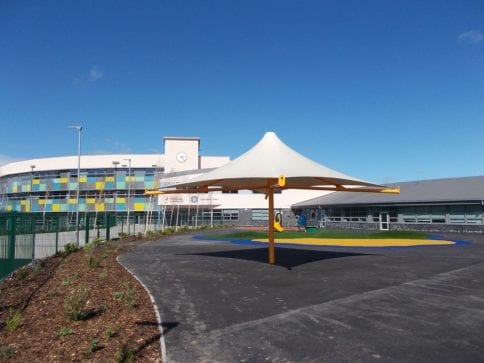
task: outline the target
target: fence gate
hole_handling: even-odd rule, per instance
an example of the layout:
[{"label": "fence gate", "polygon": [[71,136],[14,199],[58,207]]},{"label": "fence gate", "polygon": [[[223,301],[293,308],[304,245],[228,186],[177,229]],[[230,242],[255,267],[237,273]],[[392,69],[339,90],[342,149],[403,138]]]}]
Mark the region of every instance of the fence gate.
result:
[{"label": "fence gate", "polygon": [[34,219],[28,215],[2,214],[0,217],[0,279],[2,279],[20,267],[29,264],[34,259],[34,251],[35,229]]}]

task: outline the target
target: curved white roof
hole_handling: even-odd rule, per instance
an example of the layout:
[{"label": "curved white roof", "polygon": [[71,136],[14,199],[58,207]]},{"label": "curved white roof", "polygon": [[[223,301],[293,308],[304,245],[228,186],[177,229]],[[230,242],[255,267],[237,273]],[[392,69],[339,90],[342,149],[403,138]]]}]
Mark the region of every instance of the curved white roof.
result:
[{"label": "curved white roof", "polygon": [[[131,168],[138,168],[161,167],[164,162],[164,155],[158,154],[104,154],[100,155],[81,155],[80,162],[81,169],[113,168],[113,161],[119,161],[118,168],[123,164],[128,164],[127,159],[131,159]],[[32,170],[31,166],[34,166],[34,171],[67,170],[77,169],[77,155],[66,156],[43,158],[39,158],[8,163],[0,166],[0,177],[8,175],[31,172]]]}]

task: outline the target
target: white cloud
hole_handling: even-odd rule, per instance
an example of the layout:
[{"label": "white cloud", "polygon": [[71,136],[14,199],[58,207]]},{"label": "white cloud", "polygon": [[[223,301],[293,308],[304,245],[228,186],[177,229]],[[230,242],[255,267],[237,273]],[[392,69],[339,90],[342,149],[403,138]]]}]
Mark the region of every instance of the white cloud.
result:
[{"label": "white cloud", "polygon": [[103,73],[97,66],[92,66],[90,70],[89,71],[89,76],[88,81],[93,82],[104,78],[104,74]]},{"label": "white cloud", "polygon": [[89,70],[86,75],[85,73],[81,76],[77,76],[73,77],[73,81],[72,82],[74,86],[81,86],[83,85],[101,80],[104,78],[104,73],[100,70],[98,66],[94,65]]},{"label": "white cloud", "polygon": [[459,41],[472,44],[476,44],[479,43],[484,40],[484,34],[477,30],[469,30],[471,31],[464,32],[459,35],[458,38]]}]

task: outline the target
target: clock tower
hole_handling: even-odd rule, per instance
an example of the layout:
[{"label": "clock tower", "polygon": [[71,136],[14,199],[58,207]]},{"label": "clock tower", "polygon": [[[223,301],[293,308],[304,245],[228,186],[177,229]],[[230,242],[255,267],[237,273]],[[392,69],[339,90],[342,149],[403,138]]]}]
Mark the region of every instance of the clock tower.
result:
[{"label": "clock tower", "polygon": [[200,138],[196,137],[164,137],[164,165],[165,173],[180,172],[180,171],[195,170],[200,168],[199,163],[199,156]]}]

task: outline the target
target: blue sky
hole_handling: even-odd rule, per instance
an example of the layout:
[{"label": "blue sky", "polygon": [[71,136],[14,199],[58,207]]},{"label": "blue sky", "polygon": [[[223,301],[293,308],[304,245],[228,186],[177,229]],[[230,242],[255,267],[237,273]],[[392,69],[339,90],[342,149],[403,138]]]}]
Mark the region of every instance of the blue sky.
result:
[{"label": "blue sky", "polygon": [[73,154],[77,151],[77,134],[67,125],[78,124],[84,127],[82,138],[83,153],[163,153],[163,136],[200,136],[202,155],[226,155],[235,158],[261,139],[265,131],[275,131],[284,142],[315,161],[350,175],[376,182],[387,182],[484,174],[484,0],[414,1],[405,0],[262,1],[201,0],[193,1],[0,1],[0,161]]}]

